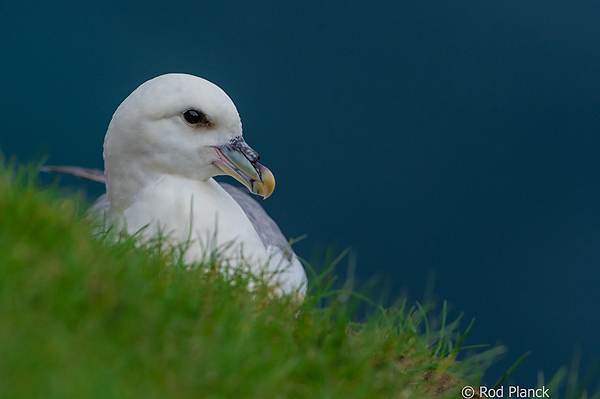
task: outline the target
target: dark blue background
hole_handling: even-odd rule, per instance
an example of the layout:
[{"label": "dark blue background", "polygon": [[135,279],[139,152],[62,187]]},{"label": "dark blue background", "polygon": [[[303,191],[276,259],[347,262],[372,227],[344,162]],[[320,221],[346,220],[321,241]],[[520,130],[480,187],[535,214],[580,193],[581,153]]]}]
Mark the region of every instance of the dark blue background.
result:
[{"label": "dark blue background", "polygon": [[[18,1],[0,0],[1,151],[23,162],[48,153],[49,163],[102,167],[102,140],[111,115],[122,100],[143,81],[167,72],[184,72],[201,76],[221,86],[235,102],[243,120],[246,138],[278,178],[275,194],[263,203],[288,236],[309,235],[295,248],[308,259],[317,245],[353,246],[358,254],[357,274],[363,281],[376,274],[392,278],[394,296],[405,288],[414,299],[422,298],[429,271],[436,271],[435,295],[452,303],[451,317],[462,311],[477,321],[467,343],[504,343],[510,347],[509,355],[487,375],[493,381],[528,349],[533,353],[514,374],[514,383],[533,387],[540,369],[548,376],[570,361],[574,346],[583,347],[583,367],[600,351],[598,306],[600,273],[600,7],[599,1],[513,0],[494,2],[459,1],[379,2],[336,1],[186,2]],[[90,196],[100,194],[101,187],[88,185]]]}]

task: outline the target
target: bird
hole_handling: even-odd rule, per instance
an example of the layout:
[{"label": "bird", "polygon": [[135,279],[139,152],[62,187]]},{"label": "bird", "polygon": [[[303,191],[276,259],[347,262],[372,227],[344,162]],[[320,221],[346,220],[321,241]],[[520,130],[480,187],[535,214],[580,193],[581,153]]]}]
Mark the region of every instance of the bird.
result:
[{"label": "bird", "polygon": [[190,264],[204,260],[214,248],[219,248],[230,266],[247,268],[254,275],[262,275],[279,293],[305,295],[307,288],[306,272],[283,233],[258,202],[247,193],[231,185],[217,182],[212,178],[219,175],[229,175],[241,183],[253,194],[267,198],[274,192],[275,182],[272,172],[259,162],[260,156],[243,139],[241,121],[236,106],[222,89],[205,79],[188,74],[168,73],[151,79],[142,84],[123,101],[112,116],[104,141],[104,170],[65,166],[44,166],[43,171],[66,173],[106,184],[106,193],[99,197],[91,209],[106,225],[131,235],[138,234],[145,240],[162,233],[172,244],[188,243],[184,256],[185,262]]}]

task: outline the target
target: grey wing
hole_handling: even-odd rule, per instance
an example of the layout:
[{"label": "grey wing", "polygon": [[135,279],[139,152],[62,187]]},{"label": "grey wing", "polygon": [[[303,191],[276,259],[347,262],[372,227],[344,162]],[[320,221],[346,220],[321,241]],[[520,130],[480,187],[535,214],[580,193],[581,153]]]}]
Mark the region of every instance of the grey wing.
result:
[{"label": "grey wing", "polygon": [[90,215],[95,219],[99,221],[103,221],[108,214],[110,207],[110,202],[108,198],[106,193],[97,198],[97,199],[92,206],[87,212]]},{"label": "grey wing", "polygon": [[286,258],[291,259],[294,253],[290,246],[290,244],[275,222],[258,202],[243,190],[229,184],[219,182],[219,184],[238,204],[242,209],[252,224],[260,238],[265,248],[273,245],[283,250],[286,254]]},{"label": "grey wing", "polygon": [[41,171],[59,173],[71,175],[105,184],[106,182],[104,171],[99,169],[93,169],[83,168],[75,166],[56,166],[46,165],[41,168]]}]

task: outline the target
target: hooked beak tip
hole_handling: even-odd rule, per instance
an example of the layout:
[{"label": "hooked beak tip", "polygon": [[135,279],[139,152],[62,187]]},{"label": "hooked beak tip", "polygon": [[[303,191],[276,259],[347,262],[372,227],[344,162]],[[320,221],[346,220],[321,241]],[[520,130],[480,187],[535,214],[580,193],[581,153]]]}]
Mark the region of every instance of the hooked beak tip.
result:
[{"label": "hooked beak tip", "polygon": [[270,170],[262,165],[258,164],[262,167],[260,169],[261,181],[255,181],[253,185],[253,189],[254,193],[261,196],[265,199],[269,197],[273,192],[275,188],[275,180],[274,176]]}]

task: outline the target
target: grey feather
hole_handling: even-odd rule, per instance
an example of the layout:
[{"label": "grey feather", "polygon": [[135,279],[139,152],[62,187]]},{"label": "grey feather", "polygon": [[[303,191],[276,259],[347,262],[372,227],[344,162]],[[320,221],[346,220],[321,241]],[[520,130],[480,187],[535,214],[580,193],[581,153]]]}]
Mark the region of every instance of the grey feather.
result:
[{"label": "grey feather", "polygon": [[105,184],[106,182],[104,171],[99,169],[92,169],[84,168],[73,166],[52,166],[49,165],[41,167],[41,171],[46,172],[50,172],[66,174],[76,176],[85,179],[94,181]]},{"label": "grey feather", "polygon": [[108,198],[106,193],[98,197],[91,208],[86,212],[90,215],[92,215],[94,220],[98,218],[101,223],[103,223],[104,216],[108,214],[110,207],[110,202]]},{"label": "grey feather", "polygon": [[281,248],[286,254],[289,261],[294,253],[291,249],[291,244],[286,238],[276,223],[267,213],[261,205],[253,198],[243,190],[229,184],[219,182],[219,184],[238,204],[242,209],[250,221],[260,238],[266,249],[272,245]]}]

